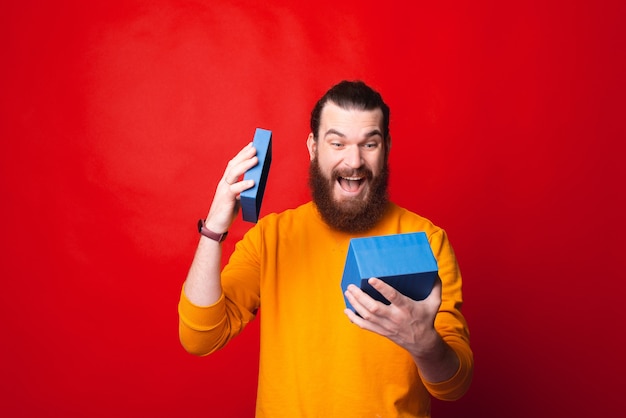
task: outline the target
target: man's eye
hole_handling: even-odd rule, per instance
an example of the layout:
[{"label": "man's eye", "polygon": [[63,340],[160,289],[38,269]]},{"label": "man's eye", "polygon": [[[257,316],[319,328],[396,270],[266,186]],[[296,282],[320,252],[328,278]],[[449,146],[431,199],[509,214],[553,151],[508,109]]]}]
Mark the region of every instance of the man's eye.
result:
[{"label": "man's eye", "polygon": [[335,148],[339,148],[342,147],[342,144],[337,142],[333,142],[332,141],[331,146]]},{"label": "man's eye", "polygon": [[378,147],[378,144],[376,143],[369,143],[364,145],[364,147],[367,149],[374,149]]}]

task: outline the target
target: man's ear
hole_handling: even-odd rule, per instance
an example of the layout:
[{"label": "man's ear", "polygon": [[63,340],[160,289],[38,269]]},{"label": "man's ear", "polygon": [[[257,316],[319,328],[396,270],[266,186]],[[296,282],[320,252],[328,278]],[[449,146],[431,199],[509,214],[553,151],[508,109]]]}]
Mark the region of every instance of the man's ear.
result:
[{"label": "man's ear", "polygon": [[310,160],[312,160],[315,158],[317,150],[317,142],[314,137],[313,133],[310,133],[307,139],[307,147],[309,152]]}]

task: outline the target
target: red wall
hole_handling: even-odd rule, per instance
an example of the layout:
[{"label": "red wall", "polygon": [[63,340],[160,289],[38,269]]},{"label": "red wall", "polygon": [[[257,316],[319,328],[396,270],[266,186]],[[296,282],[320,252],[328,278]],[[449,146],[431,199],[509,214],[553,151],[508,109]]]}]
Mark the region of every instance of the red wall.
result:
[{"label": "red wall", "polygon": [[[465,398],[453,404],[434,403],[437,417],[468,416],[497,417],[612,416],[624,399],[612,382],[626,374],[620,340],[623,326],[624,234],[624,140],[625,8],[621,2],[524,2],[513,5],[499,1],[411,2],[411,7],[360,1],[272,2],[273,6],[246,5],[241,1],[107,1],[14,2],[1,13],[2,65],[0,71],[0,180],[2,232],[0,312],[2,320],[0,415],[14,417],[48,416],[93,417],[251,416],[254,406],[258,341],[257,323],[224,351],[203,359],[186,354],[178,344],[176,304],[197,240],[195,221],[207,212],[214,187],[228,159],[251,138],[257,125],[274,131],[274,160],[262,212],[291,208],[309,198],[306,183],[308,114],[316,98],[338,80],[362,78],[381,91],[392,107],[392,198],[446,228],[456,249],[465,279],[465,312],[471,327],[476,363],[474,384]],[[249,226],[238,219],[225,246],[228,252]]]}]

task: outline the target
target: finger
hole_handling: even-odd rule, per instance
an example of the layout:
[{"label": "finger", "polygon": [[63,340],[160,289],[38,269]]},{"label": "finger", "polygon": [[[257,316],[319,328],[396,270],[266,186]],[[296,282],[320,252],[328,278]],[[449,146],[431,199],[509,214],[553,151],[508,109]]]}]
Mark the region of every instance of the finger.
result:
[{"label": "finger", "polygon": [[241,176],[248,170],[258,164],[258,159],[256,156],[256,149],[250,142],[232,159],[228,163],[222,179],[227,185],[231,186],[238,182]]},{"label": "finger", "polygon": [[248,170],[258,164],[258,159],[255,155],[251,158],[229,166],[227,170],[226,170],[222,179],[228,186],[232,186],[240,182],[243,174]]},{"label": "finger", "polygon": [[346,297],[357,313],[363,318],[367,320],[372,320],[373,317],[377,315],[381,308],[385,308],[385,305],[377,301],[355,285],[350,285],[346,292]]},{"label": "finger", "polygon": [[352,310],[348,308],[344,309],[344,314],[349,318],[350,322],[360,326],[361,322],[363,321],[362,318],[355,314],[356,313]]},{"label": "finger", "polygon": [[366,329],[371,329],[372,327],[369,322],[366,321],[363,317],[359,316],[360,314],[357,315],[353,310],[347,308],[345,309],[344,310],[344,314],[349,318],[350,322],[356,325],[361,328]]},{"label": "finger", "polygon": [[244,191],[253,187],[255,183],[254,180],[248,179],[244,180],[238,181],[232,184],[229,184],[230,191],[235,194],[236,194],[236,199],[239,200],[240,198],[240,194]]},{"label": "finger", "polygon": [[244,146],[237,154],[232,160],[234,161],[238,161],[242,160],[247,159],[256,154],[256,150],[254,146],[253,147],[253,142],[250,142]]},{"label": "finger", "polygon": [[366,310],[359,300],[359,295],[365,293],[361,289],[354,285],[350,285],[344,293],[348,301],[356,313],[362,316]]},{"label": "finger", "polygon": [[441,279],[437,276],[434,282],[433,287],[430,293],[423,301],[421,301],[431,308],[428,309],[436,313],[441,306],[442,300],[442,284]]},{"label": "finger", "polygon": [[361,289],[354,285],[349,285],[347,289],[344,293],[348,301],[357,312],[358,312],[358,307],[361,307],[361,309],[364,309],[361,304],[359,300],[359,298],[360,294],[364,294],[364,293]]},{"label": "finger", "polygon": [[434,301],[438,303],[441,301],[442,293],[442,283],[440,277],[437,275],[435,278],[432,290],[425,300],[428,301]]},{"label": "finger", "polygon": [[365,319],[361,317],[351,310],[346,308],[343,313],[349,318],[350,322],[362,329],[374,332],[380,335],[384,336],[388,335],[385,329],[374,322]]},{"label": "finger", "polygon": [[383,281],[377,278],[369,278],[368,283],[392,304],[398,305],[404,302],[405,296],[403,295],[390,285]]}]

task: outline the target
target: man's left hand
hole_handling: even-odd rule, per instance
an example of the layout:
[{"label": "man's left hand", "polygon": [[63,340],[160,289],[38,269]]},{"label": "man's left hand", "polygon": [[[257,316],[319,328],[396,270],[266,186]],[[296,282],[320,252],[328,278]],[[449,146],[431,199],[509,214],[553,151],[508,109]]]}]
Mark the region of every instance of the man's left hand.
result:
[{"label": "man's left hand", "polygon": [[434,327],[434,321],[441,303],[441,281],[437,276],[432,290],[428,297],[421,301],[416,301],[402,294],[395,289],[378,278],[370,278],[367,282],[391,303],[387,305],[372,298],[355,285],[350,285],[344,294],[359,315],[349,309],[344,310],[351,322],[363,329],[371,331],[386,337],[407,350],[415,357],[428,356],[439,341],[439,337]]}]

